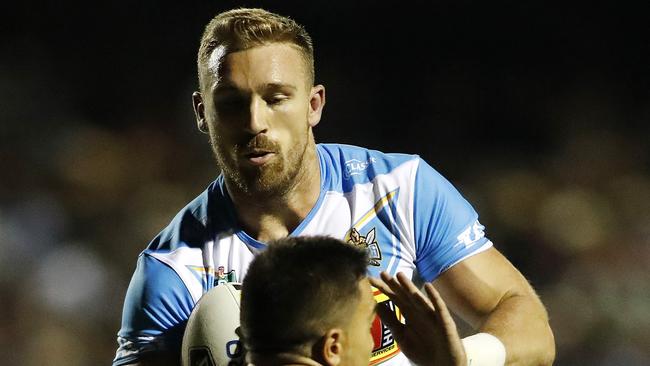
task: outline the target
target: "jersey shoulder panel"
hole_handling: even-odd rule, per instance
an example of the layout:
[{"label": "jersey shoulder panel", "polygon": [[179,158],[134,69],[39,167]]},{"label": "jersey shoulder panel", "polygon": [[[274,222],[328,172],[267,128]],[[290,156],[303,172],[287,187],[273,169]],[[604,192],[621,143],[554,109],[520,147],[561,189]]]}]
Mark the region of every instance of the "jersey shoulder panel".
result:
[{"label": "jersey shoulder panel", "polygon": [[209,187],[177,213],[168,226],[164,229],[149,243],[147,250],[156,251],[173,251],[182,247],[200,248],[212,239],[216,233],[230,230],[235,222],[234,210],[232,208],[232,203],[225,192],[223,177],[219,176]]},{"label": "jersey shoulder panel", "polygon": [[180,346],[183,330],[195,302],[189,291],[179,276],[174,270],[145,251],[139,256],[137,266],[128,288],[124,303],[121,328],[118,334],[118,341],[119,345],[113,365],[117,366],[138,360],[143,353],[168,349],[175,349]]},{"label": "jersey shoulder panel", "polygon": [[478,214],[470,204],[449,181],[423,160],[420,161],[415,180],[415,195],[413,203],[415,241],[418,272],[424,280],[430,281],[458,262],[472,255],[488,249],[492,244],[485,236],[483,227],[478,221]]},{"label": "jersey shoulder panel", "polygon": [[325,179],[329,184],[325,189],[331,191],[338,191],[342,193],[347,193],[353,190],[356,185],[365,184],[374,180],[377,176],[389,174],[404,163],[418,159],[417,155],[413,155],[397,153],[385,153],[377,150],[373,150],[355,146],[342,144],[319,144],[318,146],[321,163],[325,168]]},{"label": "jersey shoulder panel", "polygon": [[234,224],[232,204],[225,193],[221,175],[203,192],[178,212],[169,225],[156,236],[138,258],[137,266],[130,283],[125,300],[122,319],[122,326],[118,334],[119,347],[113,365],[116,366],[133,362],[143,353],[166,349],[174,350],[179,349],[183,330],[192,308],[205,291],[212,287],[213,279],[211,255],[215,236],[222,232],[228,231]]}]

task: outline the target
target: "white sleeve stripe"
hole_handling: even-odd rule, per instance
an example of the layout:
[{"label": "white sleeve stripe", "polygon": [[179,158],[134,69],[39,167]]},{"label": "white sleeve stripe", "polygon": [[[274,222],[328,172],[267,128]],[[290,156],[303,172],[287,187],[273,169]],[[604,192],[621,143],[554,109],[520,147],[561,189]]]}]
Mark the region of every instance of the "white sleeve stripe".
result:
[{"label": "white sleeve stripe", "polygon": [[201,250],[197,248],[190,248],[182,247],[172,252],[164,254],[158,253],[151,253],[150,255],[164,263],[173,269],[178,275],[187,288],[196,304],[203,294],[203,288],[202,283],[195,278],[191,271],[184,264],[197,265],[203,266],[203,254]]},{"label": "white sleeve stripe", "polygon": [[487,240],[482,246],[471,252],[462,257],[451,264],[442,270],[440,273],[441,274],[458,263],[476,254],[483,252],[487,250],[493,246],[493,243],[489,240]]}]

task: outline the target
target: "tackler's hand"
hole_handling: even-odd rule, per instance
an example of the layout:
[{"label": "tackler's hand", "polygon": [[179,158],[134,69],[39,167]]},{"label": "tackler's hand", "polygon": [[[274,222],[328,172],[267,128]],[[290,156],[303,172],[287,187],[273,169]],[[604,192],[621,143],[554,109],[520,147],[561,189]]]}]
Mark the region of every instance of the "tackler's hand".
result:
[{"label": "tackler's hand", "polygon": [[398,273],[394,278],[385,272],[381,272],[381,279],[375,278],[370,278],[371,284],[388,296],[399,309],[406,322],[402,323],[388,306],[379,306],[377,310],[380,317],[392,332],[402,352],[414,363],[421,366],[430,365],[466,365],[466,355],[454,321],[440,295],[431,284],[427,283],[424,288],[426,296],[402,273]]}]

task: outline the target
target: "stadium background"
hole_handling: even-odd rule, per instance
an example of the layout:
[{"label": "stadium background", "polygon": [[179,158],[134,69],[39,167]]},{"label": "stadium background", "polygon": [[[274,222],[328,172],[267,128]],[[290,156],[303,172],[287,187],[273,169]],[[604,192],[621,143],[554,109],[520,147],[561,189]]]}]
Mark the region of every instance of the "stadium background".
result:
[{"label": "stadium background", "polygon": [[315,133],[318,141],[356,144],[377,149],[420,154],[453,182],[476,207],[491,239],[528,277],[548,306],[558,345],[557,365],[640,365],[650,363],[650,155],[649,30],[646,7],[596,2],[583,7],[539,1],[484,3],[467,1],[440,2],[424,7],[413,2],[242,2],[225,1],[149,2],[13,2],[0,6],[0,334],[0,363],[8,365],[106,365],[113,357],[123,298],[138,253],[186,202],[202,191],[217,173],[205,137],[196,131],[189,96],[196,87],[195,56],[202,28],[217,11],[238,5],[261,6],[291,16],[307,26],[316,44],[317,80],[327,86],[327,108]]}]

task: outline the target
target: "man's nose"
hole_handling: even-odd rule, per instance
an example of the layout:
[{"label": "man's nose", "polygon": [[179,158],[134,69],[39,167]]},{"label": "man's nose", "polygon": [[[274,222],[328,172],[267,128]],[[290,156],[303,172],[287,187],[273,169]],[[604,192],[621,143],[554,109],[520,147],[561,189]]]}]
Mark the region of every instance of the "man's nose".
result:
[{"label": "man's nose", "polygon": [[262,98],[253,96],[250,101],[248,119],[246,129],[251,133],[255,135],[266,132],[268,128],[267,119],[267,110],[266,102]]}]

